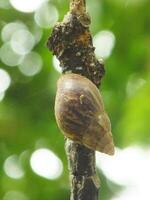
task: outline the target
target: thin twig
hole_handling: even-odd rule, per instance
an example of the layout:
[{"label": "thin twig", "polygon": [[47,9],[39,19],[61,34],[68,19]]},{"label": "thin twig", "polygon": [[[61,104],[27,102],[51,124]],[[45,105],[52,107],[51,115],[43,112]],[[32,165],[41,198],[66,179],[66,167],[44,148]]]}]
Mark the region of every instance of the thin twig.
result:
[{"label": "thin twig", "polygon": [[70,0],[70,11],[75,14],[80,15],[78,14],[82,14],[86,12],[86,4],[85,0]]}]

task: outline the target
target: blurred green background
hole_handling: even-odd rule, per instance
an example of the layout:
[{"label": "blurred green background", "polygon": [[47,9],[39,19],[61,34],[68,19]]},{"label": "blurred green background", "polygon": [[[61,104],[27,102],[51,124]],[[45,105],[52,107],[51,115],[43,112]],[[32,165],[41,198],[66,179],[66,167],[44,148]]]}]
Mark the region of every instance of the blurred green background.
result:
[{"label": "blurred green background", "polygon": [[[56,82],[60,74],[59,62],[46,47],[47,40],[56,21],[61,21],[68,10],[69,6],[69,0],[0,0],[0,200],[69,200],[69,178],[67,166],[67,161],[64,149],[64,139],[57,127],[54,116],[54,101],[56,89]],[[116,154],[113,158],[97,153],[97,167],[98,173],[101,179],[101,189],[100,194],[102,200],[146,200],[150,199],[150,193],[148,187],[150,183],[150,150],[149,146],[150,142],[150,0],[87,0],[87,7],[92,19],[92,23],[90,28],[94,39],[97,57],[105,59],[106,74],[102,82],[101,91],[103,96],[106,109],[111,119],[112,125],[112,130],[116,147]]]}]

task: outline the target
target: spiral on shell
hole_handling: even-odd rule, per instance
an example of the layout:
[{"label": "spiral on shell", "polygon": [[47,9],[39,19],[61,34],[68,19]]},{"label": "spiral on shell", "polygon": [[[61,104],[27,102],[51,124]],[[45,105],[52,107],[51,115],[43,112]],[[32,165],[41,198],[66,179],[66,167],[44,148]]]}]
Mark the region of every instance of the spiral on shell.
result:
[{"label": "spiral on shell", "polygon": [[66,74],[61,76],[58,81],[57,86],[57,90],[55,102],[55,114],[57,123],[60,129],[65,136],[66,137],[76,142],[80,143],[93,150],[96,150],[110,155],[114,155],[114,145],[111,130],[111,124],[108,116],[104,109],[103,101],[99,91],[95,85],[88,79],[80,75],[76,74],[70,74]]}]

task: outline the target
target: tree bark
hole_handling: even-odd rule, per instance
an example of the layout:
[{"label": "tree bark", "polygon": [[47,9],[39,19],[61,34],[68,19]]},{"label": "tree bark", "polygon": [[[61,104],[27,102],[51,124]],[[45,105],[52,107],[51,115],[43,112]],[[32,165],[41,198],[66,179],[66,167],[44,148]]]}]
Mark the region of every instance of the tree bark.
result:
[{"label": "tree bark", "polygon": [[[50,37],[47,44],[49,49],[56,55],[60,62],[62,69],[63,73],[68,73],[70,72],[80,74],[89,78],[98,88],[104,73],[104,68],[103,63],[100,63],[97,59],[94,52],[95,48],[93,46],[92,37],[89,28],[90,22],[90,18],[86,11],[85,0],[70,0],[70,11],[64,18],[63,22],[57,23],[54,28]],[[70,200],[98,200],[98,194],[100,186],[98,177],[96,173],[95,160],[95,152],[82,145],[68,139],[66,139],[66,143],[65,148],[68,159],[70,175],[71,187],[71,195]]]},{"label": "tree bark", "polygon": [[98,200],[98,194],[100,185],[99,183],[99,179],[96,174],[95,163],[95,152],[83,146],[68,139],[67,138],[66,145],[66,151],[68,159],[70,173],[71,187],[71,195],[70,200]]}]

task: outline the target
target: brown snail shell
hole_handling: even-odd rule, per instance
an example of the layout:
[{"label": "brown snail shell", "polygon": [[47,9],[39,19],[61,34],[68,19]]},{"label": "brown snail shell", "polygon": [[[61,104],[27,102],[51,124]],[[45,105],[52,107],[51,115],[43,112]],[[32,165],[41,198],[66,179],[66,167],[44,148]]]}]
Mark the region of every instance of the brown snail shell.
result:
[{"label": "brown snail shell", "polygon": [[60,129],[66,137],[72,140],[82,144],[91,149],[99,151],[110,155],[114,155],[114,147],[111,130],[111,126],[109,118],[104,109],[102,98],[99,91],[95,85],[88,79],[80,75],[76,74],[65,74],[60,77],[57,84],[57,90],[55,102],[55,112],[56,120]]}]

